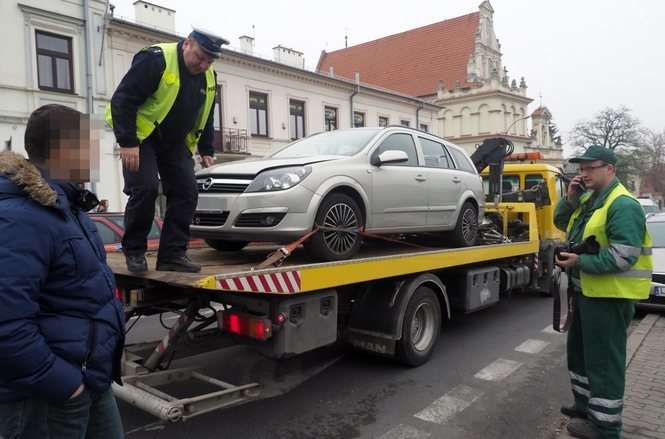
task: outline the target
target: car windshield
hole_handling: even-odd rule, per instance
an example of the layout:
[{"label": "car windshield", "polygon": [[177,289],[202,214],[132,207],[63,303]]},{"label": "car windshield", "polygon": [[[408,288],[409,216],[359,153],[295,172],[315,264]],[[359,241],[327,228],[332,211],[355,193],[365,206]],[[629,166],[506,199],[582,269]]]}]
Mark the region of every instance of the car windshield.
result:
[{"label": "car windshield", "polygon": [[297,141],[287,146],[283,149],[275,153],[272,157],[279,158],[290,158],[307,157],[321,155],[353,156],[362,150],[367,144],[381,129],[348,129],[346,130],[338,130],[317,134]]},{"label": "car windshield", "polygon": [[653,247],[665,248],[665,221],[653,221],[651,222],[647,222],[647,227],[653,241]]}]

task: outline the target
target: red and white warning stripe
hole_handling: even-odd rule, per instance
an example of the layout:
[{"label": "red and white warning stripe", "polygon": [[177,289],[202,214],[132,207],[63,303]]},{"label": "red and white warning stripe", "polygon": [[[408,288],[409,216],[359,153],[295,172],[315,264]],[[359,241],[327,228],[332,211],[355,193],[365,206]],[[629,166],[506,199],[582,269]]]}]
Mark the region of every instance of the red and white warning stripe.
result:
[{"label": "red and white warning stripe", "polygon": [[291,271],[289,272],[280,272],[265,274],[217,279],[218,287],[223,290],[232,291],[262,293],[274,293],[291,294],[300,292],[301,286],[301,276],[299,271]]}]

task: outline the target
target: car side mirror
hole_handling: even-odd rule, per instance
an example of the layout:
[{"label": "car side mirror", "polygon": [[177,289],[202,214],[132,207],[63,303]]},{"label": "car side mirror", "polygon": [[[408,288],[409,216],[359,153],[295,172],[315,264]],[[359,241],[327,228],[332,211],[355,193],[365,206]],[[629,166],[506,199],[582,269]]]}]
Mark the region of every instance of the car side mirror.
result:
[{"label": "car side mirror", "polygon": [[387,150],[372,159],[372,164],[376,166],[380,166],[388,164],[403,163],[409,160],[408,156],[405,151],[397,150]]}]

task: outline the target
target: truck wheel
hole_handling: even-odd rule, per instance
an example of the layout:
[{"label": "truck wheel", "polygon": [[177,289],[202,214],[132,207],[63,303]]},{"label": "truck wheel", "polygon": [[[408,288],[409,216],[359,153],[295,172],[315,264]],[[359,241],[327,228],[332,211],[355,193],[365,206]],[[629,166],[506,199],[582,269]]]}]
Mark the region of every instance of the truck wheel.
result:
[{"label": "truck wheel", "polygon": [[250,243],[246,241],[238,241],[218,240],[206,239],[205,242],[206,244],[216,250],[221,251],[238,251],[242,249]]},{"label": "truck wheel", "polygon": [[403,320],[402,338],[397,342],[397,357],[401,363],[414,367],[419,366],[428,361],[438,340],[441,329],[441,308],[437,295],[430,287],[420,286],[414,293],[409,302]]},{"label": "truck wheel", "polygon": [[451,234],[451,240],[455,246],[466,247],[475,245],[478,234],[478,212],[471,202],[467,201],[462,206],[455,228]]},{"label": "truck wheel", "polygon": [[[362,213],[356,201],[348,195],[340,193],[333,193],[326,197],[321,204],[316,215],[315,224],[329,228],[342,228],[360,230],[364,228]],[[361,244],[361,237],[357,234],[341,231],[324,231],[317,232],[306,245],[309,252],[315,259],[326,261],[333,261],[351,259],[358,251]]]}]

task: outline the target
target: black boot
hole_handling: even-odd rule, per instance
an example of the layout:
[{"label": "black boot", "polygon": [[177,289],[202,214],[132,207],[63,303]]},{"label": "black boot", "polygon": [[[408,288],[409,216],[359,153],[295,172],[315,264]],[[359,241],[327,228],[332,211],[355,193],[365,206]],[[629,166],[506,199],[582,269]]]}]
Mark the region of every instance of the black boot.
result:
[{"label": "black boot", "polygon": [[573,437],[581,439],[601,439],[601,436],[596,429],[592,422],[588,420],[578,419],[571,419],[567,426],[567,430]]},{"label": "black boot", "polygon": [[127,268],[129,272],[137,274],[144,273],[148,271],[147,261],[144,255],[125,255],[126,259]]},{"label": "black boot", "polygon": [[585,412],[581,411],[573,404],[571,405],[567,405],[561,406],[560,411],[562,414],[568,417],[573,418],[581,418],[585,419],[587,418],[587,414]]},{"label": "black boot", "polygon": [[193,262],[186,256],[180,256],[182,257],[165,259],[165,260],[158,259],[156,266],[156,271],[171,271],[191,273],[197,273],[201,271],[201,265],[197,264]]}]

